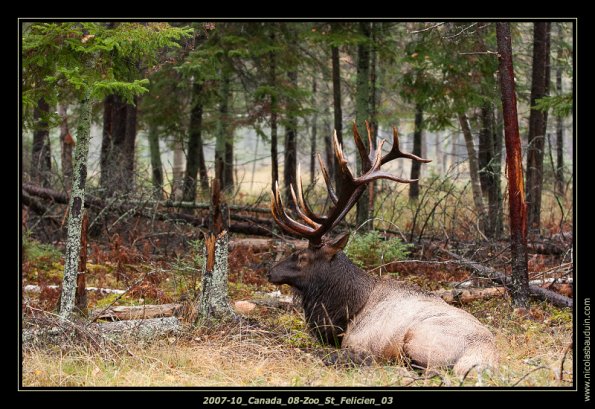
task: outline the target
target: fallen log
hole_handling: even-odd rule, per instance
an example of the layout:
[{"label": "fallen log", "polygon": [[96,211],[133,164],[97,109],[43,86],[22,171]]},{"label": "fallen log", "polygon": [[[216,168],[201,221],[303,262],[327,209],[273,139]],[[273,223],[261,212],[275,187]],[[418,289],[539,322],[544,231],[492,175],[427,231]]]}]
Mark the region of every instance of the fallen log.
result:
[{"label": "fallen log", "polygon": [[[450,257],[457,260],[460,264],[468,268],[472,274],[483,278],[487,278],[495,282],[503,285],[510,290],[510,283],[505,274],[494,269],[463,257],[444,249],[436,247],[438,251],[448,255]],[[573,307],[573,299],[550,290],[533,285],[529,285],[530,296],[543,300],[545,300],[559,307]]]},{"label": "fallen log", "polygon": [[433,291],[431,293],[440,297],[448,303],[455,303],[466,304],[477,300],[491,298],[506,295],[506,287],[490,287],[488,288],[479,288],[461,289],[457,288],[453,289],[444,289]]},{"label": "fallen log", "polygon": [[[114,289],[104,288],[90,287],[86,287],[86,290],[92,292],[97,292],[101,294],[124,294],[127,290]],[[38,285],[32,285],[30,284],[23,287],[24,292],[37,293],[41,293],[41,287]],[[62,286],[54,285],[48,285],[44,288],[53,289],[60,289]]]},{"label": "fallen log", "polygon": [[93,311],[90,316],[92,321],[100,319],[112,321],[123,320],[131,320],[146,319],[175,316],[182,304],[170,304],[149,305],[135,306],[113,306],[106,309],[102,309]]}]

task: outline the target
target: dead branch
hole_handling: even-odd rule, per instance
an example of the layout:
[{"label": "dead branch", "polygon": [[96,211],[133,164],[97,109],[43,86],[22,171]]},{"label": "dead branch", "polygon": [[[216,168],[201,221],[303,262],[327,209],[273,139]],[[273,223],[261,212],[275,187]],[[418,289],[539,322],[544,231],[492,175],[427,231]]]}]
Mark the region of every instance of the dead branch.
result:
[{"label": "dead branch", "polygon": [[125,320],[150,319],[155,318],[168,317],[176,315],[182,304],[175,304],[170,304],[151,305],[131,306],[113,306],[107,309],[98,311],[96,310],[91,313],[91,318],[93,321],[101,319],[112,321]]},{"label": "dead branch", "polygon": [[[494,269],[463,257],[444,249],[438,247],[434,247],[440,252],[459,261],[459,263],[469,269],[473,274],[482,278],[487,278],[499,284],[503,285],[510,290],[510,284],[505,274]],[[529,285],[530,295],[536,298],[550,302],[559,307],[572,307],[573,303],[572,299],[552,291],[533,285]]]}]

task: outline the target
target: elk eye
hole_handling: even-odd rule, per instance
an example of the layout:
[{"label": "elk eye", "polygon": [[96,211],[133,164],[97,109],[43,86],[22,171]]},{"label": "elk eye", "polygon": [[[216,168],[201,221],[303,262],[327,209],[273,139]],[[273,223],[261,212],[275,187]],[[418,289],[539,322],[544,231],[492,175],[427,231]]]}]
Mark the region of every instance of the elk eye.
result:
[{"label": "elk eye", "polygon": [[298,258],[298,263],[301,264],[307,264],[309,260],[309,257],[305,254],[300,254]]}]

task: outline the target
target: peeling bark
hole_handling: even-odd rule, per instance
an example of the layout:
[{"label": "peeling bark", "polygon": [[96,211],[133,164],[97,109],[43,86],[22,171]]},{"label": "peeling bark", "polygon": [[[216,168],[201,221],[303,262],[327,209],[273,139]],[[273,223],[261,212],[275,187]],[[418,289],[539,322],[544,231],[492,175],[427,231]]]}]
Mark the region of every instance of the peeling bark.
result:
[{"label": "peeling bark", "polygon": [[525,196],[523,180],[521,147],[518,123],[518,119],[512,56],[510,27],[508,23],[496,23],[496,29],[499,63],[499,73],[505,132],[505,141],[507,157],[507,168],[511,241],[512,271],[512,282],[511,287],[513,305],[518,308],[527,308],[529,292],[528,278],[527,237],[527,206],[525,200]]}]

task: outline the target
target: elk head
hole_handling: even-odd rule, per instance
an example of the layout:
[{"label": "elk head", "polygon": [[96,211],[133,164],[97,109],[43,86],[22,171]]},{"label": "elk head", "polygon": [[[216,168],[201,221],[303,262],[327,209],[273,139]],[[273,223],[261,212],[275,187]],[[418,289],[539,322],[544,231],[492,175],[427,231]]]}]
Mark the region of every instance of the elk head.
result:
[{"label": "elk head", "polygon": [[280,194],[277,181],[272,192],[271,210],[276,223],[286,232],[309,240],[309,247],[293,254],[273,267],[268,275],[269,280],[276,284],[288,284],[299,289],[307,283],[311,275],[323,269],[332,262],[348,242],[348,234],[344,234],[332,241],[324,241],[322,237],[337,225],[357,202],[370,182],[380,179],[387,179],[402,183],[411,183],[417,181],[397,177],[381,170],[381,165],[398,158],[406,158],[426,163],[431,161],[400,150],[397,129],[393,126],[393,144],[391,149],[386,155],[382,155],[382,150],[385,140],[381,139],[375,149],[373,145],[371,125],[366,121],[369,149],[367,153],[354,121],[353,128],[354,140],[361,158],[363,175],[357,177],[353,177],[335,132],[333,140],[334,151],[339,165],[338,169],[340,188],[337,196],[328,172],[319,154],[318,159],[332,204],[326,215],[318,215],[313,212],[304,198],[300,168],[298,164],[297,194],[292,184],[290,191],[297,215],[301,218],[302,222],[298,222],[286,213]]}]

